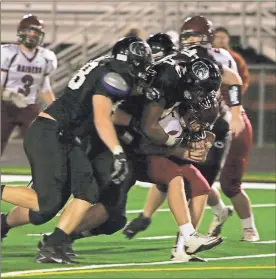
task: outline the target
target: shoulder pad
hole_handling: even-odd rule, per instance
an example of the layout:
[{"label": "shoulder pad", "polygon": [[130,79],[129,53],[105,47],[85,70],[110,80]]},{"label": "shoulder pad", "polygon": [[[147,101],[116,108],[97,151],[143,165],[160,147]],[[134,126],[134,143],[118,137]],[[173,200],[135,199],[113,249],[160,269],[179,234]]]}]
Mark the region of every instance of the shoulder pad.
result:
[{"label": "shoulder pad", "polygon": [[49,71],[55,70],[57,67],[57,58],[54,52],[48,49],[41,47],[39,47],[39,49],[43,57],[48,60],[51,65],[51,70]]},{"label": "shoulder pad", "polygon": [[1,46],[1,55],[3,55],[2,52],[6,55],[7,54],[12,56],[12,55],[16,54],[19,50],[19,48],[17,44],[4,44],[2,45]]},{"label": "shoulder pad", "polygon": [[232,58],[231,54],[226,50],[222,48],[213,48],[211,49],[212,53],[216,54],[220,54],[222,56],[229,57],[227,58]]},{"label": "shoulder pad", "polygon": [[111,94],[119,96],[124,96],[128,94],[130,90],[130,88],[126,82],[123,77],[122,77],[118,74],[114,72],[110,72],[106,74],[105,74],[102,79],[102,83],[103,85]]}]

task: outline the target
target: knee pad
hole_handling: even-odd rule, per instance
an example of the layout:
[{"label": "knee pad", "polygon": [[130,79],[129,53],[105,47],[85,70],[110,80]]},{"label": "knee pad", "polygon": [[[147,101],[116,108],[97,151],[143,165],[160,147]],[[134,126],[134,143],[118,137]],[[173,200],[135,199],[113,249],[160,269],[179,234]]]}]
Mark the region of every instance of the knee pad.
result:
[{"label": "knee pad", "polygon": [[163,193],[167,193],[168,191],[168,186],[165,184],[156,184],[156,186],[159,191]]},{"label": "knee pad", "polygon": [[65,204],[63,200],[60,196],[56,196],[54,200],[54,197],[49,201],[46,204],[40,201],[39,202],[40,211],[37,212],[32,210],[29,210],[29,216],[30,222],[34,225],[40,225],[45,223],[52,219],[52,218],[56,216],[60,209],[61,210],[64,205]]},{"label": "knee pad", "polygon": [[232,198],[241,192],[241,181],[236,180],[232,179],[233,180],[228,180],[221,178],[220,179],[221,188],[225,196],[226,196],[231,199]]},{"label": "knee pad", "polygon": [[127,221],[127,218],[123,215],[118,216],[117,214],[115,219],[115,215],[113,216],[112,216],[104,223],[103,224],[96,228],[91,230],[90,233],[93,235],[99,235],[103,234],[107,235],[111,235],[122,229],[125,225]]},{"label": "knee pad", "polygon": [[54,217],[55,217],[58,211],[50,213],[42,214],[44,213],[37,212],[30,210],[29,211],[29,219],[31,224],[36,225],[40,225],[45,223],[49,221]]}]

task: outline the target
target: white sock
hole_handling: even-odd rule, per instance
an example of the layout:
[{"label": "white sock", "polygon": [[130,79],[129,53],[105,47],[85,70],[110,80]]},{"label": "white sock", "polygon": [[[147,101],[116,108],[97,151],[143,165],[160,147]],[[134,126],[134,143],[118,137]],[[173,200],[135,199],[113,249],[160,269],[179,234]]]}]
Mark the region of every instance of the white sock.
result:
[{"label": "white sock", "polygon": [[220,199],[218,204],[214,206],[211,207],[215,215],[222,215],[224,212],[226,208],[226,207],[223,201]]},{"label": "white sock", "polygon": [[250,228],[256,229],[255,220],[254,222],[254,217],[253,215],[250,217],[245,219],[241,219],[241,222],[243,229]]},{"label": "white sock", "polygon": [[195,230],[192,224],[193,223],[186,223],[186,224],[179,226],[179,229],[182,236],[183,236],[184,240],[185,243],[189,241],[191,237],[195,232]]},{"label": "white sock", "polygon": [[184,247],[185,243],[183,235],[180,232],[179,234],[175,245],[176,251],[177,253],[181,253],[185,252]]}]

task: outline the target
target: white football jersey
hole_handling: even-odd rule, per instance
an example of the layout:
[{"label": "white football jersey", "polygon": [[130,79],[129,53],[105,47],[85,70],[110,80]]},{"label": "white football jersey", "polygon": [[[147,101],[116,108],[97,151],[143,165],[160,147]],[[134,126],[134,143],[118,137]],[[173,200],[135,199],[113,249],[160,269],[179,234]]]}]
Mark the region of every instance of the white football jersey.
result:
[{"label": "white football jersey", "polygon": [[238,71],[237,66],[235,61],[231,55],[228,51],[222,48],[211,48],[209,51],[211,54],[215,59],[217,61],[223,65],[224,66],[230,68],[237,73],[238,73]]},{"label": "white football jersey", "polygon": [[57,60],[56,56],[52,51],[42,47],[37,47],[31,57],[25,53],[20,49],[18,44],[7,44],[5,45],[1,45],[1,71],[7,72],[6,79],[4,83],[1,82],[5,88],[11,92],[17,92],[22,94],[26,96],[27,103],[32,104],[36,103],[38,93],[40,92],[44,81],[44,78],[57,68]]},{"label": "white football jersey", "polygon": [[180,116],[176,107],[176,109],[173,110],[163,118],[159,121],[159,123],[166,133],[172,136],[177,137],[181,135],[183,129],[180,123]]}]

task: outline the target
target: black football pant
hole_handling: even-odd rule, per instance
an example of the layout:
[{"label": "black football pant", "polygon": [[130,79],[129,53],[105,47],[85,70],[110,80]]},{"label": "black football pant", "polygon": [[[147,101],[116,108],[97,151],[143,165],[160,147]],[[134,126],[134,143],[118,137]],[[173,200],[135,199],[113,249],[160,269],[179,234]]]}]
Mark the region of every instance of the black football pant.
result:
[{"label": "black football pant", "polygon": [[33,182],[33,188],[36,192],[38,196],[39,212],[30,211],[30,219],[31,223],[38,225],[46,222],[53,218],[64,205],[72,193],[74,197],[94,203],[98,200],[98,185],[93,175],[93,171],[90,163],[85,153],[81,147],[63,137],[61,141],[58,122],[46,118],[38,117],[28,130],[24,139],[24,148],[31,166]]}]

